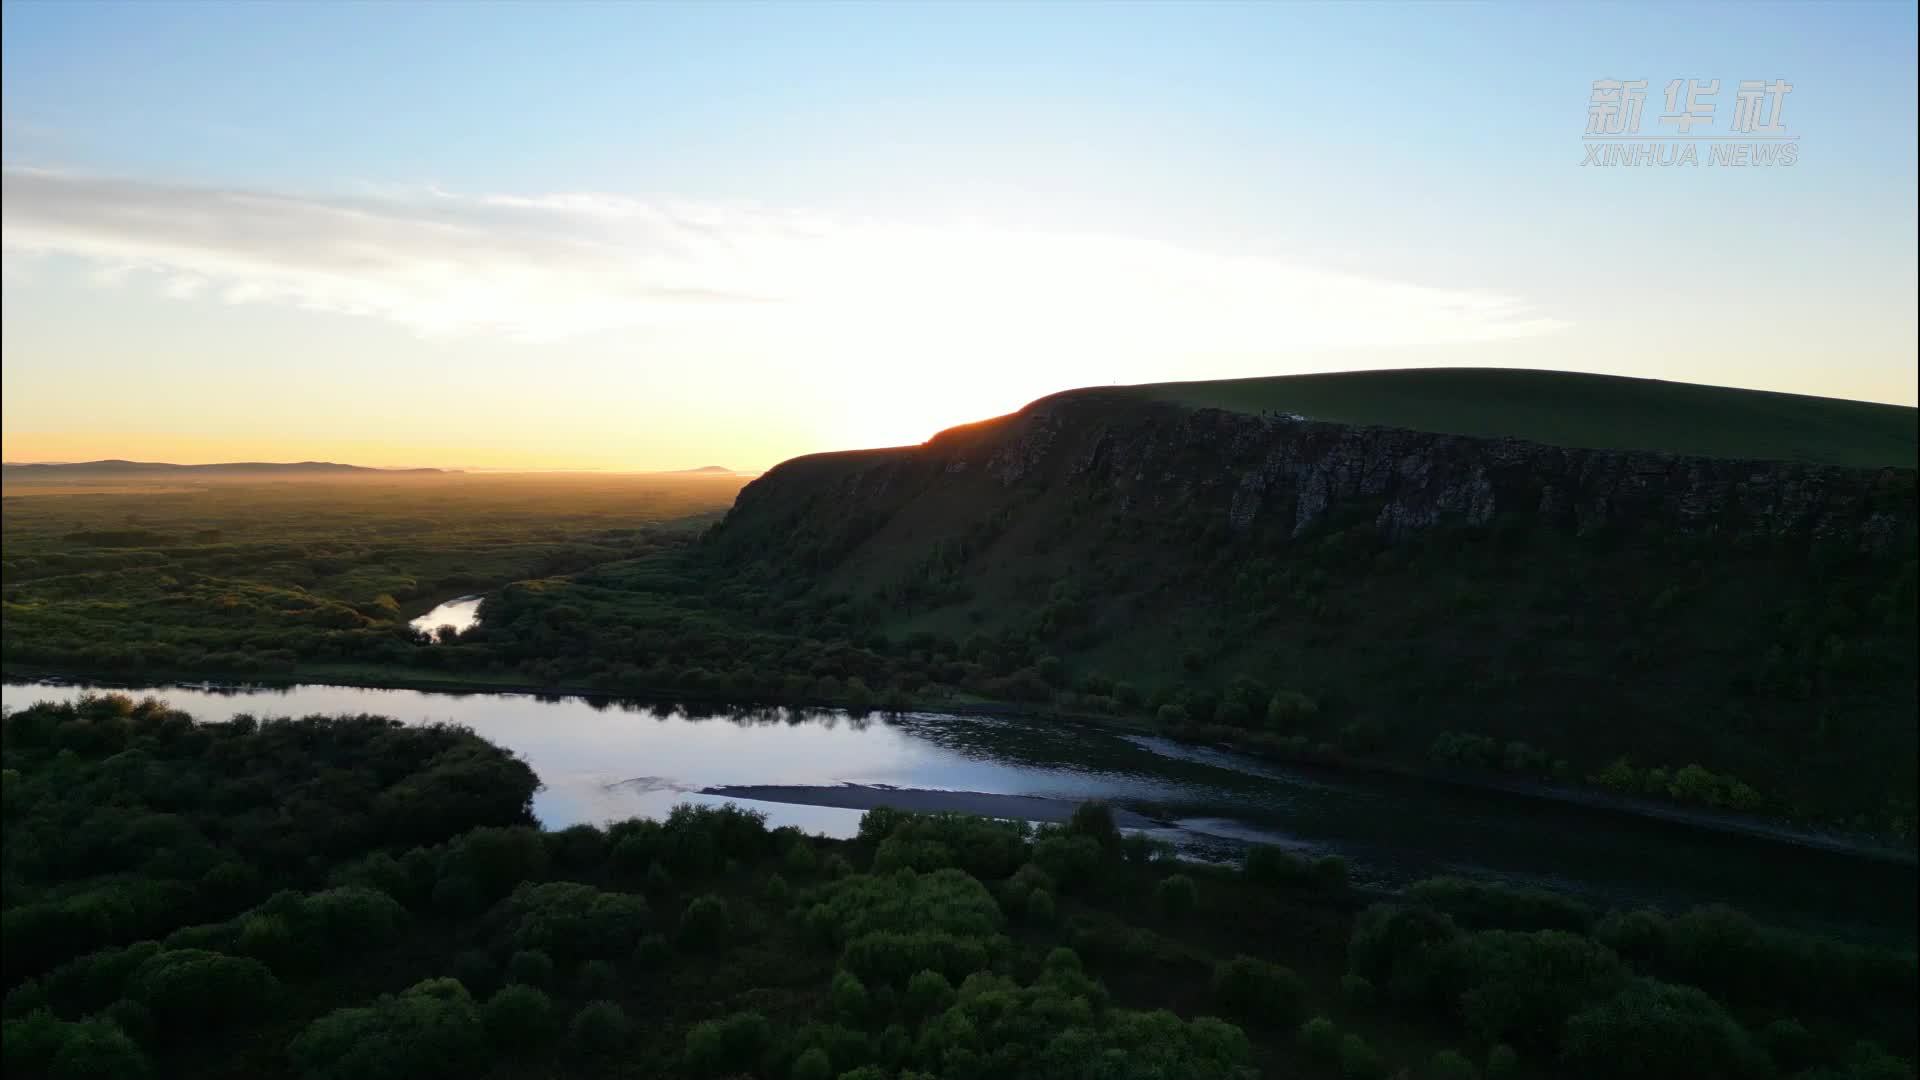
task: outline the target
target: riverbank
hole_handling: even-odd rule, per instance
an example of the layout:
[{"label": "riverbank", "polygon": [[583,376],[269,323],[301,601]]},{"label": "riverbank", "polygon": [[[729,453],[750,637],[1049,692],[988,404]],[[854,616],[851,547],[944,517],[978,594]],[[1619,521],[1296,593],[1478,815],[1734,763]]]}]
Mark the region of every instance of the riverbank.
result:
[{"label": "riverbank", "polygon": [[[699,794],[742,800],[866,810],[885,807],[914,812],[951,812],[1037,822],[1068,823],[1080,804],[1066,800],[971,791],[956,791],[848,783],[829,786],[791,785],[726,785],[703,788]],[[1124,828],[1145,828],[1157,824],[1151,819],[1123,808],[1111,808],[1115,823]]]},{"label": "riverbank", "polygon": [[[1636,798],[1594,788],[1498,775],[1440,770],[1382,758],[1363,758],[1340,753],[1297,756],[1227,741],[1176,738],[1142,718],[1071,713],[1010,703],[922,696],[889,702],[877,712],[931,712],[1067,724],[1114,733],[1160,738],[1234,754],[1254,761],[1325,772],[1384,776],[1537,802],[1547,802],[1704,831],[1740,836],[1899,865],[1920,865],[1920,853],[1872,837],[1807,828],[1769,819]],[[9,681],[91,686],[107,689],[175,685],[218,694],[316,684],[372,689],[409,690],[453,695],[522,694],[544,699],[575,697],[590,701],[624,701],[672,704],[699,711],[726,712],[743,708],[742,702],[655,691],[617,693],[581,687],[529,685],[506,675],[495,681],[465,673],[455,677],[416,669],[397,671],[357,665],[298,665],[289,672],[241,676],[143,672],[136,685],[123,676],[71,674],[0,663],[0,676]],[[823,700],[799,700],[777,703],[781,707],[808,709],[846,709],[848,703]],[[746,707],[770,707],[773,703],[759,702]]]}]

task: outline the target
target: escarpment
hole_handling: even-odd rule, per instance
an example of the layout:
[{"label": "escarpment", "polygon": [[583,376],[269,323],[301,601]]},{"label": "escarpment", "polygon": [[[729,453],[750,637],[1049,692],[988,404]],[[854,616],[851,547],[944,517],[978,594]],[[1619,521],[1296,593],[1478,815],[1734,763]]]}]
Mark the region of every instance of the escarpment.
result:
[{"label": "escarpment", "polygon": [[1473,759],[1665,797],[1677,769],[1699,764],[1739,802],[1781,814],[1912,835],[1915,778],[1915,470],[1661,453],[1321,421],[1285,413],[1195,408],[1117,391],[1079,390],[1040,401],[1013,415],[948,430],[919,446],[807,456],[784,463],[748,485],[703,548],[739,586],[771,597],[778,620],[809,610],[855,642],[910,652],[929,679],[982,693],[1153,717],[1238,743],[1252,739],[1421,763]]},{"label": "escarpment", "polygon": [[1915,537],[1914,469],[1866,469],[1782,461],[1737,461],[1318,422],[1279,414],[1257,415],[1116,401],[1093,391],[1039,403],[1009,417],[944,432],[922,446],[810,456],[782,464],[744,489],[723,530],[747,530],[815,509],[836,518],[886,520],[923,500],[1010,503],[1039,494],[1101,501],[1112,516],[1216,523],[1279,543],[1304,538],[1334,520],[1367,520],[1384,535],[1408,542],[1438,527],[1486,527],[1504,517],[1581,535],[1642,530],[1745,542],[1815,543],[1876,554],[1911,548]]}]

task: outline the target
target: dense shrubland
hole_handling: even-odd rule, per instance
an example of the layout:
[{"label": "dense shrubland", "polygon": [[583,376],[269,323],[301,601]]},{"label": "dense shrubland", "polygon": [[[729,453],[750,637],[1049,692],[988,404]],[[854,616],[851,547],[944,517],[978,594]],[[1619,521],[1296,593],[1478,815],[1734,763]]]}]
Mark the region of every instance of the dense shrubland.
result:
[{"label": "dense shrubland", "polygon": [[1915,958],[1764,927],[1731,910],[1601,912],[1554,894],[1449,877],[1382,899],[1354,892],[1340,863],[1255,847],[1240,867],[1183,864],[1091,803],[1060,827],[875,809],[849,842],[814,839],[735,809],[679,807],[667,819],[541,830],[527,818],[534,777],[510,756],[455,728],[406,728],[368,717],[198,724],[155,704],[108,696],[4,717],[4,1068],[9,1077],[299,1077],[303,1080],[571,1076],[882,1080],[1330,1077],[1760,1077],[1848,1080],[1912,1075]]}]

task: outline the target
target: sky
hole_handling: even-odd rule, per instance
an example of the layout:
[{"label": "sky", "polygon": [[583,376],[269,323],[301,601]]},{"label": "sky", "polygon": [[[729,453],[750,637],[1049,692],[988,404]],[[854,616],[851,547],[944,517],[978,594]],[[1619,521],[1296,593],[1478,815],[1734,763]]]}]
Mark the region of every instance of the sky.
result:
[{"label": "sky", "polygon": [[[5,3],[0,66],[4,223],[0,435],[5,460],[338,460],[370,465],[561,469],[763,468],[798,453],[911,442],[1071,386],[1436,365],[1515,366],[1589,371],[1914,404],[1916,379],[1916,5],[1102,4],[479,4]],[[1672,79],[1721,81],[1713,123],[1692,132],[1730,141],[1739,81],[1786,81],[1779,121],[1799,152],[1792,167],[1583,166],[1594,80],[1648,80],[1640,136],[1672,136],[1663,90]]]}]

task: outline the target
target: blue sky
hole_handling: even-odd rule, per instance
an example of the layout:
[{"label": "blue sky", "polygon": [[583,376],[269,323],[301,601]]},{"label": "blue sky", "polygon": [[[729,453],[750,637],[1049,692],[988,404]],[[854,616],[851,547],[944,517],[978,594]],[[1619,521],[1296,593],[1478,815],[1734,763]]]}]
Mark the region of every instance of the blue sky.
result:
[{"label": "blue sky", "polygon": [[[1074,384],[1439,363],[1555,366],[1914,403],[1915,7],[1910,4],[1770,6],[647,4],[8,4],[4,7],[4,160],[7,167],[6,456],[77,456],[112,442],[210,456],[273,444],[298,457],[372,454],[398,463],[763,466],[795,452],[907,439]],[[1719,78],[1722,125],[1739,79],[1792,82],[1784,119],[1802,154],[1792,169],[1598,169],[1579,166],[1589,86],[1599,77],[1647,78],[1646,133],[1652,134],[1669,78]],[[487,424],[490,442],[418,420],[421,395],[437,396]]]}]

